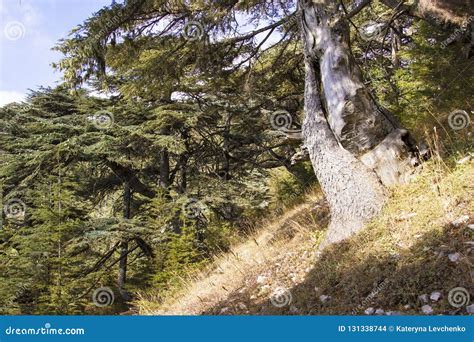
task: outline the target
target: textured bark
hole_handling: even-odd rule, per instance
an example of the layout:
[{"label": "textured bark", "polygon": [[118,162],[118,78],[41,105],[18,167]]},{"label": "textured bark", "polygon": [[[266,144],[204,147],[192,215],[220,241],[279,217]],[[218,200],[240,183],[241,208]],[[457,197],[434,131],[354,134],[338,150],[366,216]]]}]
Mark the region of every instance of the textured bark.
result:
[{"label": "textured bark", "polygon": [[401,29],[400,25],[399,25],[397,20],[394,20],[393,24],[394,30],[392,27],[391,32],[392,36],[391,43],[391,55],[392,65],[394,69],[394,70],[399,68],[400,66],[400,60],[398,54],[399,49],[400,51],[401,45],[401,39],[398,33]]},{"label": "textured bark", "polygon": [[[170,179],[170,170],[169,153],[167,148],[163,148],[160,153],[160,165],[159,184],[161,188],[168,192],[171,184]],[[167,135],[171,132],[170,131],[169,127],[165,127],[160,130],[160,135]]]},{"label": "textured bark", "polygon": [[107,159],[106,164],[114,173],[121,181],[126,181],[133,190],[147,197],[152,198],[156,195],[154,191],[141,182],[136,175],[138,171],[128,167],[123,166],[113,161],[108,161]]},{"label": "textured bark", "polygon": [[[379,213],[384,203],[385,197],[384,190],[375,173],[367,167],[350,152],[340,145],[328,122],[322,101],[321,84],[321,72],[322,68],[319,64],[319,59],[312,50],[314,46],[313,36],[304,28],[302,34],[305,51],[305,66],[306,70],[305,89],[305,117],[303,125],[303,137],[311,159],[314,170],[330,207],[331,215],[331,221],[325,243],[335,242],[348,237],[363,227],[364,223],[370,218]],[[305,7],[301,7],[303,11],[304,16]]]},{"label": "textured bark", "polygon": [[[120,255],[119,264],[119,268],[117,281],[117,285],[122,298],[126,300],[130,300],[130,295],[125,291],[124,287],[126,282],[127,276],[128,250],[128,241],[129,240],[125,239],[120,242],[119,249]],[[124,182],[124,186],[123,203],[124,206],[123,211],[123,219],[130,219],[131,215],[131,190],[130,186],[128,182]]]},{"label": "textured bark", "polygon": [[[302,11],[302,28],[306,37],[309,55],[314,59],[319,59],[323,103],[329,124],[338,142],[347,150],[364,162],[371,161],[367,165],[375,171],[385,186],[404,182],[412,171],[412,167],[417,161],[415,144],[408,132],[403,130],[395,118],[387,111],[379,106],[364,84],[361,72],[351,52],[348,21],[335,0],[321,0],[317,2],[307,1],[300,1],[300,7]],[[379,154],[382,149],[386,154]]]}]

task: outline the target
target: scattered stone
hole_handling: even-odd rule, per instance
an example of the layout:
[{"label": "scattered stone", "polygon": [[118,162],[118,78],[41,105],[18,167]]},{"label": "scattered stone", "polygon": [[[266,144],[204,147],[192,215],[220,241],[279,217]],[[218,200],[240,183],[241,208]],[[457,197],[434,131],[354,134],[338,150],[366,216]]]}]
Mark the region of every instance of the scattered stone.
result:
[{"label": "scattered stone", "polygon": [[292,274],[289,275],[290,278],[293,283],[297,283],[297,277],[296,275],[292,273]]},{"label": "scattered stone", "polygon": [[247,310],[247,306],[243,303],[238,303],[238,305],[237,305],[240,310]]},{"label": "scattered stone", "polygon": [[471,159],[471,156],[469,155],[465,157],[460,160],[457,161],[457,164],[463,164],[467,162]]},{"label": "scattered stone", "polygon": [[424,295],[421,295],[418,297],[421,302],[424,303],[428,303],[428,295],[426,294],[422,294]]},{"label": "scattered stone", "polygon": [[384,310],[379,308],[380,309],[375,310],[375,315],[384,315],[385,311]]},{"label": "scattered stone", "polygon": [[321,302],[325,303],[331,300],[331,297],[327,295],[321,295],[319,298]]},{"label": "scattered stone", "polygon": [[271,286],[269,285],[263,285],[260,289],[259,293],[257,294],[259,295],[263,295],[267,293],[271,290]]},{"label": "scattered stone", "polygon": [[432,292],[430,296],[431,301],[436,302],[438,301],[441,296],[441,293],[436,291],[437,292]]},{"label": "scattered stone", "polygon": [[386,315],[389,316],[401,316],[402,314],[401,312],[397,311],[390,311],[386,312]]},{"label": "scattered stone", "polygon": [[467,227],[472,230],[474,230],[474,224],[468,224]]},{"label": "scattered stone", "polygon": [[431,306],[429,305],[423,305],[422,308],[421,307],[423,313],[429,315],[427,314],[432,314],[433,312],[433,310]]},{"label": "scattered stone", "polygon": [[375,311],[376,310],[372,307],[370,307],[368,308],[363,312],[367,315],[373,315]]},{"label": "scattered stone", "polygon": [[407,220],[413,217],[417,216],[417,213],[407,213],[409,214],[404,214],[399,216],[398,219],[400,221]]},{"label": "scattered stone", "polygon": [[466,309],[468,313],[473,314],[474,314],[474,304],[472,304],[468,306],[467,305]]},{"label": "scattered stone", "polygon": [[407,310],[411,309],[411,305],[410,304],[406,304],[406,306],[405,304],[403,308],[406,310]]},{"label": "scattered stone", "polygon": [[463,215],[457,219],[453,221],[452,220],[452,225],[456,226],[454,227],[459,227],[464,224],[466,224],[469,220],[470,219],[468,215]]},{"label": "scattered stone", "polygon": [[298,313],[299,310],[293,305],[291,306],[290,307],[290,311],[289,309],[290,313]]},{"label": "scattered stone", "polygon": [[456,252],[457,253],[452,253],[448,255],[448,257],[451,262],[455,262],[459,261],[460,257],[460,254]]},{"label": "scattered stone", "polygon": [[220,312],[222,314],[223,314],[229,311],[229,308],[227,307],[225,307],[221,309]]},{"label": "scattered stone", "polygon": [[315,293],[316,292],[320,292],[320,288],[316,286],[314,288]]},{"label": "scattered stone", "polygon": [[257,283],[260,284],[264,284],[266,282],[267,278],[267,277],[263,275],[259,275],[256,280]]}]

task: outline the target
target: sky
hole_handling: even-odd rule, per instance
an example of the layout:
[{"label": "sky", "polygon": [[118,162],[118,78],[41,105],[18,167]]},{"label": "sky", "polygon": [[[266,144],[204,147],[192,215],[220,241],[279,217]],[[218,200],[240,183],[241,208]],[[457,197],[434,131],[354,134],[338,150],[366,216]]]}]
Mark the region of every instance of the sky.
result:
[{"label": "sky", "polygon": [[66,37],[71,30],[101,8],[112,3],[112,0],[0,0],[0,107],[11,102],[23,100],[29,89],[35,89],[41,86],[55,86],[61,80],[61,74],[52,68],[51,63],[59,61],[61,54],[50,49],[57,43],[60,38]]}]

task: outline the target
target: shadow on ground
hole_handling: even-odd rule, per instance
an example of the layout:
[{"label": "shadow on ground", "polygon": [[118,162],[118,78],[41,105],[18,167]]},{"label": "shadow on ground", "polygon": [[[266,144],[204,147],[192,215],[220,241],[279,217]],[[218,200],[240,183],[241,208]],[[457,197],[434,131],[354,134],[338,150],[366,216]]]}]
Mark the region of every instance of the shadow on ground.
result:
[{"label": "shadow on ground", "polygon": [[[418,296],[438,291],[442,294],[441,298],[435,302],[428,299],[434,314],[468,314],[464,306],[458,310],[448,303],[448,294],[451,289],[462,286],[469,291],[471,300],[474,299],[474,257],[474,232],[465,226],[457,227],[450,224],[422,236],[414,236],[410,247],[402,249],[388,244],[386,251],[367,255],[361,260],[356,259],[354,251],[363,244],[368,234],[360,234],[346,242],[339,243],[329,247],[324,250],[303,281],[299,284],[287,289],[283,302],[288,305],[278,307],[272,304],[271,295],[256,298],[257,287],[251,287],[243,291],[230,293],[228,297],[203,314],[209,315],[230,314],[271,315],[331,315],[364,314],[364,310],[370,307],[407,314],[422,314],[421,308],[424,304]],[[331,297],[324,304],[319,297],[323,295]],[[457,255],[452,253],[459,253],[458,261],[450,261],[449,254],[454,260]]]}]

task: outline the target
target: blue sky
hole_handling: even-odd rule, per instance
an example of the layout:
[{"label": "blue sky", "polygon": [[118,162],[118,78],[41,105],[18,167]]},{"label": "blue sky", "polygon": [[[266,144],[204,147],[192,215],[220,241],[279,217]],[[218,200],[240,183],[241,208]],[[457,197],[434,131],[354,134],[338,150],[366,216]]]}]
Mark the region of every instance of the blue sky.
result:
[{"label": "blue sky", "polygon": [[110,5],[113,0],[0,0],[0,106],[10,102],[22,100],[27,93],[29,89],[34,89],[40,86],[55,86],[62,76],[51,67],[51,63],[59,60],[61,55],[51,49],[59,39],[66,36],[71,29],[81,23],[93,13],[106,5]]}]

